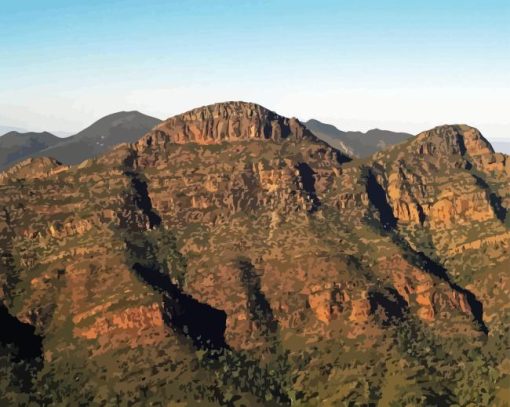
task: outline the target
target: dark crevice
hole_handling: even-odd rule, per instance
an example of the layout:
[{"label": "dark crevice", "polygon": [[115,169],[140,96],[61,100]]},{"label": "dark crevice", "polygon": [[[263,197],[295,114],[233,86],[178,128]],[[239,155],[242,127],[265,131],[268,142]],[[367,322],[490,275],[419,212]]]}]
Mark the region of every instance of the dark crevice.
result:
[{"label": "dark crevice", "polygon": [[459,147],[460,153],[463,156],[465,156],[467,151],[464,140],[464,138],[462,135],[458,134],[456,136],[456,140]]},{"label": "dark crevice", "polygon": [[347,163],[352,161],[352,158],[342,152],[335,149],[335,158],[338,163],[341,164]]},{"label": "dark crevice", "polygon": [[149,225],[151,229],[161,225],[161,218],[153,209],[151,201],[149,195],[148,191],[147,182],[143,180],[140,174],[136,172],[132,171],[125,171],[124,174],[130,179],[131,185],[135,193],[133,196],[136,207],[142,211],[147,217],[149,221]]},{"label": "dark crevice", "polygon": [[423,208],[416,200],[415,202],[418,213],[419,221],[421,225],[423,225],[426,219],[426,216],[423,210]]},{"label": "dark crevice", "polygon": [[304,190],[307,194],[312,204],[311,208],[309,210],[310,213],[313,213],[317,211],[321,205],[321,203],[316,193],[315,184],[315,173],[309,165],[305,163],[299,163],[296,167],[299,173],[300,181]]},{"label": "dark crevice", "polygon": [[481,330],[484,334],[488,334],[489,331],[483,319],[483,304],[476,297],[472,292],[462,287],[455,283],[449,282],[452,288],[465,296],[471,309],[473,315],[475,320],[478,324]]},{"label": "dark crevice", "polygon": [[8,312],[7,308],[2,304],[0,304],[0,344],[5,345],[14,345],[18,351],[15,360],[31,360],[42,356],[42,343],[43,337],[35,334],[35,328],[31,325],[22,322]]},{"label": "dark crevice", "polygon": [[198,301],[189,295],[183,293],[177,286],[173,284],[169,276],[162,273],[156,269],[143,266],[139,263],[135,263],[132,268],[140,278],[152,287],[163,294],[164,321],[173,330],[189,337],[197,347],[214,349],[227,347],[224,335],[226,328],[226,314],[225,312]]},{"label": "dark crevice", "polygon": [[242,259],[238,261],[238,265],[241,272],[241,280],[246,290],[246,293],[248,297],[248,308],[253,319],[258,328],[266,335],[274,334],[277,330],[278,326],[273,314],[271,307],[261,288],[260,276],[256,272],[254,266],[247,260]]},{"label": "dark crevice", "polygon": [[160,226],[162,221],[160,216],[153,209],[151,200],[149,195],[147,183],[143,175],[132,169],[136,167],[137,158],[137,151],[132,150],[123,163],[124,165],[124,169],[123,173],[130,181],[134,193],[131,196],[134,201],[135,206],[148,218],[150,229]]},{"label": "dark crevice", "polygon": [[398,220],[393,216],[393,211],[387,199],[386,192],[378,182],[372,171],[368,170],[366,181],[366,190],[368,197],[370,203],[376,208],[379,213],[381,223],[384,229],[388,230],[395,229]]},{"label": "dark crevice", "polygon": [[291,135],[291,131],[290,127],[286,125],[282,125],[281,127],[280,125],[281,131],[281,137],[282,139],[286,139]]},{"label": "dark crevice", "polygon": [[272,128],[271,124],[266,122],[263,128],[263,132],[265,140],[266,139],[270,139],[272,135]]},{"label": "dark crevice", "polygon": [[369,301],[372,315],[376,313],[379,308],[383,309],[386,319],[382,323],[386,325],[398,320],[403,319],[405,311],[407,311],[408,305],[402,296],[394,288],[386,287],[384,292],[375,291],[369,293]]},{"label": "dark crevice", "polygon": [[468,170],[469,171],[473,169],[473,166],[471,162],[466,160],[464,165],[464,169]]}]

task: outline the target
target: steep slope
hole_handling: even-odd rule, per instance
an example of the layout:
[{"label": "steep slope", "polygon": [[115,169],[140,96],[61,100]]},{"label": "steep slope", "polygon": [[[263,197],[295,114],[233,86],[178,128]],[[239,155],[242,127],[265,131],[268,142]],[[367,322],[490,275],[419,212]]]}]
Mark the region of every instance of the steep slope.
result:
[{"label": "steep slope", "polygon": [[305,122],[306,127],[314,133],[318,137],[339,150],[353,157],[366,157],[376,152],[384,149],[391,145],[400,143],[412,137],[412,135],[407,133],[387,131],[388,130],[373,129],[366,132],[367,133],[348,131],[349,132],[342,131],[332,125],[324,123],[314,119]]},{"label": "steep slope", "polygon": [[12,131],[0,136],[0,170],[8,167],[16,162],[33,155],[38,152],[56,144],[63,140],[47,132],[37,133],[33,132],[27,133],[20,133],[16,131]]},{"label": "steep slope", "polygon": [[160,120],[135,111],[130,112],[120,112],[105,116],[77,134],[63,139],[59,143],[38,152],[37,156],[47,156],[52,157],[66,164],[76,164],[110,150],[114,146],[118,144],[134,142],[155,126],[160,123]]},{"label": "steep slope", "polygon": [[[166,120],[133,144],[123,144],[104,155],[71,167],[40,159],[26,164],[38,167],[31,178],[24,164],[4,178],[0,187],[0,245],[2,300],[11,316],[34,327],[42,342],[43,362],[30,389],[22,392],[38,403],[81,402],[104,404],[195,403],[199,400],[217,405],[338,405],[404,402],[412,405],[481,404],[496,401],[506,378],[504,357],[509,344],[503,333],[507,318],[504,308],[482,288],[500,277],[510,258],[505,240],[491,248],[498,254],[474,270],[462,271],[447,253],[455,246],[436,249],[429,244],[439,233],[470,234],[467,225],[503,239],[508,203],[508,156],[495,154],[475,129],[456,125],[434,130],[365,160],[352,160],[318,139],[296,119],[288,119],[252,103],[230,102],[203,107]],[[466,193],[478,203],[439,227],[433,209],[447,185],[454,197]],[[417,218],[403,216],[405,205],[426,208]],[[403,171],[407,181],[415,173],[415,192],[399,176]],[[491,375],[484,374],[483,365],[491,368]]]}]

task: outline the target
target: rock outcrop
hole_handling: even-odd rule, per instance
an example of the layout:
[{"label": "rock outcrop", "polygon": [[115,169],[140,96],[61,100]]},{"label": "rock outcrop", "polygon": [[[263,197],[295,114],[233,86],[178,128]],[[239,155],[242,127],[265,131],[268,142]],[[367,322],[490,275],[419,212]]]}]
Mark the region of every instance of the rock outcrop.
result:
[{"label": "rock outcrop", "polygon": [[241,102],[226,102],[198,108],[171,118],[157,126],[137,144],[142,145],[160,145],[166,141],[179,144],[191,143],[204,144],[214,144],[244,140],[270,140],[278,142],[290,137],[299,140],[306,137],[311,139],[315,138],[296,118],[287,119],[257,104]]}]

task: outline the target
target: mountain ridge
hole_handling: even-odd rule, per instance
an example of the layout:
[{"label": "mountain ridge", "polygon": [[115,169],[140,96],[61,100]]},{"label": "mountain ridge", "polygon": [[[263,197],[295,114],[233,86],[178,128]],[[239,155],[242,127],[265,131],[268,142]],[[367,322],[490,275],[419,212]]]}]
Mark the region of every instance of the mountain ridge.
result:
[{"label": "mountain ridge", "polygon": [[366,132],[352,131],[342,131],[333,125],[325,123],[315,119],[311,119],[304,123],[307,127],[319,137],[334,147],[352,156],[361,158],[366,157],[390,145],[399,143],[414,136],[412,134],[378,129],[371,129]]}]

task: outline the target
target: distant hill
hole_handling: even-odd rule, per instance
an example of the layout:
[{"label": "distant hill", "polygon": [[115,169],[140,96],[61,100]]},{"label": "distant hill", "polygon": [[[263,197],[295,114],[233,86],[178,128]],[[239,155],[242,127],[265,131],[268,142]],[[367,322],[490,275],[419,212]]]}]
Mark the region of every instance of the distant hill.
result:
[{"label": "distant hill", "polygon": [[36,133],[36,132],[21,133],[17,131],[11,131],[0,137],[0,169],[6,168],[20,160],[35,154],[62,141],[59,137],[47,132]]},{"label": "distant hill", "polygon": [[147,132],[161,122],[159,119],[145,115],[137,111],[123,111],[103,117],[85,129],[74,135],[62,140],[57,144],[40,151],[35,155],[52,157],[65,164],[76,164],[107,151],[117,144],[135,142]]},{"label": "distant hill", "polygon": [[312,119],[304,123],[308,129],[314,133],[318,137],[329,144],[333,147],[345,153],[354,157],[366,157],[385,148],[390,145],[397,144],[413,137],[411,134],[377,129],[372,129],[365,133],[361,132],[345,131],[340,130],[332,125],[324,123],[314,119]]}]

